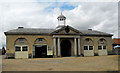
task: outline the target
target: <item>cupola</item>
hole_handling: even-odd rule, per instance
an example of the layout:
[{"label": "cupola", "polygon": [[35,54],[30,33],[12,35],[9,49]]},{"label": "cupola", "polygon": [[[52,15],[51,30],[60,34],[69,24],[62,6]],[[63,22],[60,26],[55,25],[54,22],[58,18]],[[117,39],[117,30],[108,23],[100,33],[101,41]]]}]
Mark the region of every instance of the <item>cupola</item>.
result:
[{"label": "cupola", "polygon": [[58,29],[65,26],[66,22],[66,18],[62,13],[61,11],[61,13],[62,14],[57,17],[58,21],[58,26],[56,28]]}]

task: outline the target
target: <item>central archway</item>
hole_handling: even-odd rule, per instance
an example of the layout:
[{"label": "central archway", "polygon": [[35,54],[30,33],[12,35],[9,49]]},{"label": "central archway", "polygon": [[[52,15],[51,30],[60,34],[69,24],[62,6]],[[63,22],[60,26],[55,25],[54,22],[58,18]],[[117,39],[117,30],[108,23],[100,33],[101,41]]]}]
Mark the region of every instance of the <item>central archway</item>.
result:
[{"label": "central archway", "polygon": [[64,57],[71,56],[71,42],[68,40],[62,40],[60,45],[61,47],[61,56]]}]

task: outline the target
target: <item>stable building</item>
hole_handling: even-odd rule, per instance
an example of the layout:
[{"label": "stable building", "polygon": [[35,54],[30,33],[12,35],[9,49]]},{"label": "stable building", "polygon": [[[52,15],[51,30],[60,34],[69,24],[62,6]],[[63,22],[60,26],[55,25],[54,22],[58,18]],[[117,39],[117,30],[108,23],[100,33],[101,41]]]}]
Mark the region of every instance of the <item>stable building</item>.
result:
[{"label": "stable building", "polygon": [[62,14],[57,18],[58,20],[58,26],[54,29],[48,29],[34,28],[30,28],[18,27],[18,29],[8,30],[10,31],[5,32],[6,38],[6,57],[9,58],[11,57],[16,58],[38,58],[55,57],[60,57],[83,56],[92,56],[99,55],[97,56],[106,55],[109,53],[107,52],[112,50],[112,36],[114,35],[90,29],[86,30],[79,30],[73,27],[66,25],[66,17]]}]

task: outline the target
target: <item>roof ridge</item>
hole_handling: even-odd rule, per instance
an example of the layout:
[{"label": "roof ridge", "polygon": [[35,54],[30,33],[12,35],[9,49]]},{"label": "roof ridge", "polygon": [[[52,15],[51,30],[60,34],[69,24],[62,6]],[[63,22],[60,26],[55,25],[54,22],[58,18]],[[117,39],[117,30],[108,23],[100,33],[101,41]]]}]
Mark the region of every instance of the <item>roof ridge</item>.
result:
[{"label": "roof ridge", "polygon": [[[21,28],[24,29],[49,29],[47,28]],[[51,29],[55,29],[53,28],[48,28]],[[19,29],[19,28],[18,27],[18,29]]]}]

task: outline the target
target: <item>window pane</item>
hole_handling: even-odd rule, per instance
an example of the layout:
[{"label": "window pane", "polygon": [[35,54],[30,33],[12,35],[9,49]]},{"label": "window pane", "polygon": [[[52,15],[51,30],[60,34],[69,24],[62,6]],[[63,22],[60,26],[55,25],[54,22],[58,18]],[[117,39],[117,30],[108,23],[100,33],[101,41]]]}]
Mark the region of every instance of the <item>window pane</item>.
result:
[{"label": "window pane", "polygon": [[93,46],[89,46],[89,50],[93,50]]},{"label": "window pane", "polygon": [[15,51],[22,51],[19,49],[21,48],[16,46],[15,49]]},{"label": "window pane", "polygon": [[103,46],[103,49],[106,49],[106,46]]},{"label": "window pane", "polygon": [[43,38],[39,38],[38,41],[41,42],[43,41]]},{"label": "window pane", "polygon": [[25,47],[22,47],[22,51],[28,51],[27,46],[23,46]]},{"label": "window pane", "polygon": [[84,46],[84,50],[88,50],[88,46]]},{"label": "window pane", "polygon": [[103,42],[103,39],[100,39],[101,42]]},{"label": "window pane", "polygon": [[21,43],[24,43],[24,39],[19,39],[20,44]]},{"label": "window pane", "polygon": [[86,42],[89,43],[90,39],[86,39]]},{"label": "window pane", "polygon": [[104,43],[104,39],[100,39],[100,43]]},{"label": "window pane", "polygon": [[98,50],[102,50],[102,46],[98,46]]}]

